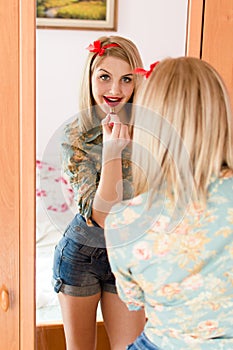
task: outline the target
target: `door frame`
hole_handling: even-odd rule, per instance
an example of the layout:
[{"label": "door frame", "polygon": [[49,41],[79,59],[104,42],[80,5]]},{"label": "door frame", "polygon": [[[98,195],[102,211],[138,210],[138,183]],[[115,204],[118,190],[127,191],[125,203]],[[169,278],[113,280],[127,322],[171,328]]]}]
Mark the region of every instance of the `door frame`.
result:
[{"label": "door frame", "polygon": [[28,0],[15,0],[19,5],[19,72],[20,76],[19,95],[19,108],[20,158],[20,206],[19,210],[20,214],[20,287],[19,293],[20,297],[20,350],[29,349],[36,349],[35,329],[36,325],[35,306],[35,250],[36,222],[35,205],[36,143],[36,1]]},{"label": "door frame", "polygon": [[204,7],[204,0],[189,0],[188,3],[187,24],[186,33],[186,55],[194,57],[201,58],[202,50],[202,41],[203,29]]}]

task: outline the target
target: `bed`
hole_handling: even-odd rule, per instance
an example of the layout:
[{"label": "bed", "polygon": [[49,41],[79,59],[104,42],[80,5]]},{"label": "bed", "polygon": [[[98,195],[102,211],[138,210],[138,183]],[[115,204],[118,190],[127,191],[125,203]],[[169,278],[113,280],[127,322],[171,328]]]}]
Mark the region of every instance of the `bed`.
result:
[{"label": "bed", "polygon": [[[53,254],[55,246],[61,237],[67,224],[74,216],[75,210],[73,197],[73,192],[67,180],[59,168],[51,162],[47,162],[37,159],[36,164],[36,237],[36,312],[37,350],[65,350],[65,341],[61,313],[58,301],[57,295],[53,290],[51,283]],[[98,307],[97,314],[97,350],[109,350],[110,348],[108,339],[105,331],[101,311]]]}]

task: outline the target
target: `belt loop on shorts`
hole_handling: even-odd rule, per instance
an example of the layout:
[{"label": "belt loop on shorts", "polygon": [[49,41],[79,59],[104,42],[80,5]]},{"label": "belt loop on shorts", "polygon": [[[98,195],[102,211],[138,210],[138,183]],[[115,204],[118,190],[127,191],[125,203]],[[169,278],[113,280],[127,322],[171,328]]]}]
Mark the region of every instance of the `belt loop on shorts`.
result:
[{"label": "belt loop on shorts", "polygon": [[96,257],[94,258],[99,258],[104,252],[105,250],[102,248],[96,248],[96,249],[93,255]]},{"label": "belt loop on shorts", "polygon": [[81,252],[88,255],[93,255],[93,254],[96,250],[97,248],[96,247],[92,247],[84,245],[78,250]]},{"label": "belt loop on shorts", "polygon": [[80,250],[79,251],[85,254],[90,255],[96,258],[98,258],[104,253],[105,249],[96,247],[92,247],[84,245],[80,248]]}]

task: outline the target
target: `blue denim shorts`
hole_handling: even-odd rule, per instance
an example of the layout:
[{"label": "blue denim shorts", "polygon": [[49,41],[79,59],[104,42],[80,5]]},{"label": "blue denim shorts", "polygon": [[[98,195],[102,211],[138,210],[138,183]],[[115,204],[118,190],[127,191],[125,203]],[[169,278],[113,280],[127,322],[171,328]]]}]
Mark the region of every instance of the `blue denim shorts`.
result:
[{"label": "blue denim shorts", "polygon": [[52,282],[55,292],[61,292],[73,296],[90,296],[98,293],[104,291],[113,293],[117,293],[116,288],[114,275],[111,271],[106,248],[102,247],[94,247],[93,244],[87,245],[93,242],[92,238],[96,231],[96,236],[102,234],[104,238],[103,228],[98,227],[93,227],[87,226],[83,217],[78,213],[67,228],[63,236],[55,248],[53,268],[53,278]]},{"label": "blue denim shorts", "polygon": [[161,349],[152,343],[147,337],[143,331],[140,336],[131,344],[127,346],[126,350],[161,350]]}]

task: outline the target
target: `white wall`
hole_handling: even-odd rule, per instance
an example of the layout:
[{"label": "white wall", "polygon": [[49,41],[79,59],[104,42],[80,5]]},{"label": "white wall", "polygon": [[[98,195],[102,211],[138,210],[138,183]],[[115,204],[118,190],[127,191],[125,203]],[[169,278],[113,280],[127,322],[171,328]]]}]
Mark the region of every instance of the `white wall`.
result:
[{"label": "white wall", "polygon": [[145,67],[149,67],[150,63],[167,56],[174,57],[180,56],[185,54],[187,7],[188,0],[146,0],[142,1],[134,0],[118,0],[118,24],[116,32],[106,32],[98,31],[38,29],[36,34],[37,48],[37,153],[41,155],[56,129],[68,119],[77,113],[79,85],[80,76],[83,68],[84,62],[88,52],[84,49],[100,36],[105,35],[117,34],[130,38],[138,47],[142,57]]}]

